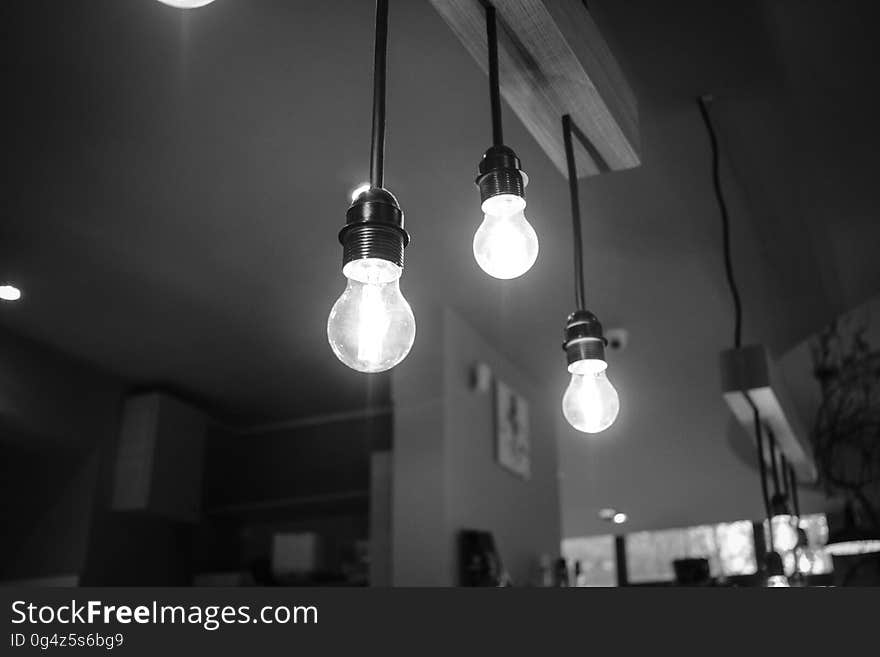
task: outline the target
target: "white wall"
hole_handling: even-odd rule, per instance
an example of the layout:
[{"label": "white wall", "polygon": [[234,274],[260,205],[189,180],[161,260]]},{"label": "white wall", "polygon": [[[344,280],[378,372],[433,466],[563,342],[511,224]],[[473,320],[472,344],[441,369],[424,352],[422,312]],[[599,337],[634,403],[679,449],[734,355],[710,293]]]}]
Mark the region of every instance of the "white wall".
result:
[{"label": "white wall", "polygon": [[[396,585],[453,585],[457,583],[457,535],[460,529],[484,529],[493,533],[505,567],[517,584],[527,584],[540,554],[558,555],[560,536],[560,518],[555,430],[552,412],[545,403],[548,396],[512,365],[510,361],[452,311],[420,308],[417,341],[411,356],[393,371],[392,390],[395,412],[393,503],[393,580]],[[523,480],[495,463],[493,394],[471,390],[470,381],[471,367],[479,361],[488,364],[495,375],[525,397],[529,401],[532,474],[530,480]]]}]

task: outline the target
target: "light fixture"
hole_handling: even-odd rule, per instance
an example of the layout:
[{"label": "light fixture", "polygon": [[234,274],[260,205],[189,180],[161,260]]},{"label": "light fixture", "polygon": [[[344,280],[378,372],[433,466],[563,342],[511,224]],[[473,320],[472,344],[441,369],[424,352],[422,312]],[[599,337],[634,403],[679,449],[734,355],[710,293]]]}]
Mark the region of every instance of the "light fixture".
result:
[{"label": "light fixture", "polygon": [[187,9],[202,7],[214,1],[215,0],[159,0],[159,2],[176,8]]},{"label": "light fixture", "polygon": [[771,550],[765,554],[764,563],[764,573],[766,577],[766,587],[770,588],[785,587],[790,587],[790,583],[784,572],[783,562],[781,556],[776,552]]},{"label": "light fixture", "polygon": [[[768,549],[764,557],[763,572],[766,577],[765,583],[769,587],[789,587],[789,582],[785,574],[782,558],[776,549],[792,550],[797,544],[797,527],[791,525],[785,497],[780,492],[776,461],[776,450],[771,429],[769,439],[775,489],[772,501],[768,490],[764,441],[765,428],[760,409],[754,398],[755,390],[741,389],[741,395],[751,413],[751,418],[754,429],[762,500],[767,524]],[[734,308],[733,352],[742,350],[742,305],[734,274],[731,250],[729,216],[721,184],[720,171],[720,156],[717,139],[708,108],[713,97],[707,95],[696,99],[709,139],[712,155],[712,170],[713,186],[721,218],[723,254],[726,277]],[[726,359],[722,353],[722,365]]]},{"label": "light fixture", "polygon": [[832,532],[825,546],[825,551],[833,556],[845,557],[850,556],[880,553],[880,531],[873,531],[859,527],[852,502],[848,502],[844,510],[844,526],[840,529]]},{"label": "light fixture", "polygon": [[795,587],[803,587],[808,585],[807,576],[812,574],[818,560],[818,556],[810,545],[808,537],[805,530],[799,527],[797,531],[798,537],[797,545],[793,551],[789,562],[785,564],[787,571],[792,571],[788,578],[790,586]]},{"label": "light fixture", "polygon": [[565,351],[571,380],[563,396],[562,405],[563,414],[572,427],[584,433],[598,433],[608,428],[615,420],[619,411],[619,398],[615,389],[608,379],[606,372],[608,366],[605,354],[606,341],[598,318],[586,308],[584,284],[580,210],[576,166],[572,142],[573,126],[570,116],[566,114],[562,119],[572,211],[575,281],[575,293],[578,309],[568,317],[564,333],[563,347]]},{"label": "light fixture", "polygon": [[495,7],[486,3],[486,21],[493,144],[484,154],[478,168],[476,183],[480,191],[483,220],[474,236],[473,250],[476,261],[486,274],[501,279],[513,279],[529,271],[537,258],[539,248],[537,234],[524,215],[526,205],[524,190],[528,180],[514,151],[503,143],[498,57],[498,49]]},{"label": "light fixture", "polygon": [[392,368],[405,358],[413,345],[415,334],[415,320],[410,306],[400,292],[399,279],[403,270],[404,249],[410,240],[404,228],[404,216],[396,197],[384,188],[385,100],[388,18],[388,0],[377,0],[374,61],[373,115],[371,150],[370,183],[368,188],[360,190],[346,214],[346,223],[338,235],[343,248],[343,273],[348,280],[347,287],[331,309],[327,325],[328,340],[335,355],[347,366],[361,372],[380,372]]},{"label": "light fixture", "polygon": [[18,301],[21,297],[21,293],[20,289],[13,285],[6,284],[4,285],[0,285],[0,300],[7,301]]},{"label": "light fixture", "polygon": [[[781,464],[777,465],[777,445],[772,431],[768,429],[768,434],[771,464],[771,474],[774,487],[774,493],[770,501],[771,517],[769,526],[773,536],[775,548],[783,552],[794,550],[798,543],[798,515],[792,514],[788,501],[788,482],[790,469],[783,454],[779,454]],[[779,465],[781,465],[782,475],[781,481],[785,482],[784,488],[780,483]]]},{"label": "light fixture", "polygon": [[608,507],[599,509],[597,516],[604,521],[616,524],[623,524],[629,519],[627,514],[616,509]]}]

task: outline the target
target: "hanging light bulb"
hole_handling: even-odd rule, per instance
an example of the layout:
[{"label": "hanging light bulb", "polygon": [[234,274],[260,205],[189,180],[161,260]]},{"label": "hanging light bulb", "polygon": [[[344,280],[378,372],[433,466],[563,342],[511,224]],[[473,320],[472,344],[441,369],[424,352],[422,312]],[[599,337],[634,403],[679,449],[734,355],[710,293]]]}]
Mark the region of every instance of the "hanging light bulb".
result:
[{"label": "hanging light bulb", "polygon": [[786,587],[790,587],[789,579],[785,576],[781,555],[775,551],[771,551],[766,553],[764,560],[764,571],[766,575],[766,587],[771,588]]},{"label": "hanging light bulb", "polygon": [[413,345],[415,334],[415,320],[411,308],[399,289],[399,279],[403,270],[403,250],[409,238],[402,227],[403,215],[392,194],[382,189],[371,189],[361,193],[348,211],[349,222],[339,235],[344,247],[343,273],[348,280],[347,287],[331,309],[327,326],[328,339],[334,353],[344,364],[358,371],[370,373],[388,370],[404,359]]},{"label": "hanging light bulb", "polygon": [[484,217],[474,236],[473,253],[478,264],[488,275],[501,279],[513,279],[526,273],[536,261],[539,248],[537,234],[524,215],[526,205],[524,190],[528,180],[514,151],[503,143],[495,10],[491,4],[486,4],[486,17],[488,58],[493,144],[482,157],[476,182],[481,194],[481,207]]},{"label": "hanging light bulb", "polygon": [[570,115],[562,116],[562,122],[572,216],[575,283],[575,295],[579,310],[569,315],[565,326],[563,347],[565,351],[571,380],[563,396],[562,405],[563,414],[570,425],[579,431],[587,433],[599,433],[613,424],[619,412],[619,400],[617,392],[607,377],[608,364],[605,357],[606,340],[599,319],[591,312],[586,309],[580,212],[576,165],[572,136],[576,129]]},{"label": "hanging light bulb", "polygon": [[415,334],[415,321],[411,308],[401,293],[399,283],[403,268],[404,250],[409,242],[409,235],[404,229],[404,215],[395,196],[383,187],[384,171],[386,62],[388,21],[388,0],[376,0],[376,13],[374,60],[373,116],[371,148],[370,182],[357,188],[352,195],[352,203],[346,214],[346,224],[338,235],[343,248],[343,273],[348,280],[346,289],[332,307],[327,324],[328,341],[336,357],[351,369],[368,373],[381,372],[392,368],[404,359],[413,345]]},{"label": "hanging light bulb", "polygon": [[572,427],[586,433],[598,433],[605,430],[615,421],[619,411],[619,396],[606,376],[605,343],[601,325],[596,317],[588,311],[580,310],[569,316],[565,332],[564,348],[567,355],[568,369],[572,377],[563,397],[562,408],[564,416]]},{"label": "hanging light bulb", "polygon": [[569,423],[578,430],[587,433],[599,433],[609,427],[614,421],[619,411],[619,399],[615,389],[608,380],[604,370],[579,375],[574,368],[578,365],[591,365],[591,361],[582,361],[570,367],[572,378],[563,398],[563,413]]},{"label": "hanging light bulb", "polygon": [[539,248],[537,234],[524,215],[526,204],[523,193],[527,178],[519,169],[519,160],[510,148],[504,146],[493,146],[484,156],[480,166],[480,174],[477,181],[481,194],[484,217],[474,236],[473,247],[474,256],[481,269],[491,276],[501,279],[511,279],[520,276],[529,270],[536,261]]},{"label": "hanging light bulb", "polygon": [[798,543],[798,517],[792,514],[788,498],[788,491],[790,475],[790,469],[783,453],[779,450],[772,430],[767,429],[768,435],[772,477],[774,493],[770,499],[770,531],[772,531],[772,545],[777,549],[783,552],[794,550]]},{"label": "hanging light bulb", "polygon": [[804,529],[798,527],[798,542],[795,548],[784,561],[785,571],[789,578],[789,584],[793,587],[803,587],[808,585],[807,576],[813,573],[817,562],[817,555],[811,546],[807,535]]},{"label": "hanging light bulb", "polygon": [[797,517],[789,514],[779,514],[773,516],[770,523],[770,526],[773,533],[773,543],[776,548],[784,552],[792,550],[798,545]]}]

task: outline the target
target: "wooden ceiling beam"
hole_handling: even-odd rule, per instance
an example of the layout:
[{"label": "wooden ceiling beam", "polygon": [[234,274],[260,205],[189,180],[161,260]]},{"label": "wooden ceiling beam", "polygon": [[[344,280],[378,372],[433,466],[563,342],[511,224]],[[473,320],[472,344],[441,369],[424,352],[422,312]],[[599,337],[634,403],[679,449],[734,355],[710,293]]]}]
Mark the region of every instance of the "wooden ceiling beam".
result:
[{"label": "wooden ceiling beam", "polygon": [[[495,0],[498,24],[500,84],[503,97],[563,175],[567,175],[561,120],[568,113],[607,165],[607,169],[593,159],[588,149],[577,149],[578,177],[592,176],[605,170],[619,170],[635,167],[640,164],[637,102],[617,63],[581,0]],[[484,4],[482,0],[430,0],[433,5],[484,71],[488,71]]]}]

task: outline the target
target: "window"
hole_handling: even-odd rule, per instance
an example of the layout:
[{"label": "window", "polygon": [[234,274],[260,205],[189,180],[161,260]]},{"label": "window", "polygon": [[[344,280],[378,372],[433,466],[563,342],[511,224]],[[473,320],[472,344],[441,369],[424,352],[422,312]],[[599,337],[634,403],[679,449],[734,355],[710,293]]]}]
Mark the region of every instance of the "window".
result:
[{"label": "window", "polygon": [[605,536],[583,537],[562,540],[562,554],[570,566],[572,574],[574,574],[575,563],[579,563],[581,570],[581,581],[576,584],[580,586],[616,586],[617,580],[615,548],[613,536]]},{"label": "window", "polygon": [[626,550],[629,579],[631,583],[640,583],[670,581],[675,579],[673,560],[685,558],[706,558],[709,562],[712,577],[752,574],[756,571],[756,563],[752,524],[749,520],[737,522],[649,532],[640,532],[627,535]]}]

